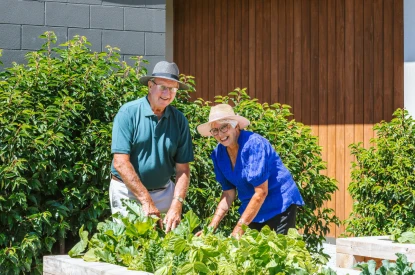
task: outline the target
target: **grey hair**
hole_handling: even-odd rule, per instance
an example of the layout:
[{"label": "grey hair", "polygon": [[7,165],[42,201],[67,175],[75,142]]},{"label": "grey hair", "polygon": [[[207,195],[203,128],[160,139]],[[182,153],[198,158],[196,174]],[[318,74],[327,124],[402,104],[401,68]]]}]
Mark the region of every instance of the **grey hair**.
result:
[{"label": "grey hair", "polygon": [[224,119],[217,121],[220,123],[227,123],[231,125],[233,129],[234,128],[238,125],[238,122],[235,120],[229,119]]}]

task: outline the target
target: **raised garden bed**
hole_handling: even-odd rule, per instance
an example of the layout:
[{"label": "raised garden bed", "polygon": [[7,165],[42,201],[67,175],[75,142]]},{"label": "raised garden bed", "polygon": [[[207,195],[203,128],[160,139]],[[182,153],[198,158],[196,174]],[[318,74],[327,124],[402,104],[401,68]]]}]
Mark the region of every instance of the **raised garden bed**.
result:
[{"label": "raised garden bed", "polygon": [[389,239],[389,236],[373,236],[369,237],[338,238],[336,241],[336,266],[343,268],[352,268],[357,263],[374,259],[379,265],[383,259],[394,261],[397,259],[396,253],[401,253],[406,255],[409,262],[415,262],[415,244],[405,244],[395,243]]},{"label": "raised garden bed", "polygon": [[128,270],[127,268],[111,264],[100,262],[86,262],[80,258],[71,258],[67,255],[60,255],[56,256],[47,256],[43,257],[43,275],[108,275],[151,275],[152,273],[145,272],[141,271],[136,271]]}]

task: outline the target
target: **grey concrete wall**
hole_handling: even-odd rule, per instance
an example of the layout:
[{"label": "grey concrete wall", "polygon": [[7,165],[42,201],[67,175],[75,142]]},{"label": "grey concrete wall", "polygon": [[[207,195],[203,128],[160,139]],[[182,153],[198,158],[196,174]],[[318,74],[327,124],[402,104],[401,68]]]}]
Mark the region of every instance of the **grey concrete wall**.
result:
[{"label": "grey concrete wall", "polygon": [[105,51],[107,45],[120,48],[123,59],[132,65],[135,61],[128,59],[132,56],[142,55],[151,62],[147,69],[151,71],[155,63],[165,59],[166,5],[166,0],[0,0],[0,49],[4,49],[2,59],[4,66],[0,70],[11,66],[12,62],[25,63],[24,55],[28,52],[39,49],[44,41],[38,37],[48,30],[54,31],[58,38],[58,44],[66,41],[76,35],[85,35],[92,44],[92,51]]}]

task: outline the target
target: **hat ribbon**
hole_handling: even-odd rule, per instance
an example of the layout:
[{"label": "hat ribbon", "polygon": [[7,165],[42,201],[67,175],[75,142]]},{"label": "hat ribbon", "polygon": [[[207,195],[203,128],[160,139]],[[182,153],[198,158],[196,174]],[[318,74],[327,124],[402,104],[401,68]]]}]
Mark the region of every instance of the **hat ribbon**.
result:
[{"label": "hat ribbon", "polygon": [[153,73],[152,76],[156,77],[158,76],[163,77],[167,77],[172,78],[178,81],[179,81],[179,80],[178,76],[174,75],[175,74],[163,73]]}]

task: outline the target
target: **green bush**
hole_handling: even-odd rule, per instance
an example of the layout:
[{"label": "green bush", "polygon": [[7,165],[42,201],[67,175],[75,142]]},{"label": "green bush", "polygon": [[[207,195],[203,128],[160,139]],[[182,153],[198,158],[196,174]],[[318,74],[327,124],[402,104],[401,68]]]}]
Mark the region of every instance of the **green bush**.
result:
[{"label": "green bush", "polygon": [[0,264],[3,274],[19,274],[23,272],[42,273],[41,256],[53,252],[65,252],[65,238],[68,247],[72,245],[76,233],[83,224],[90,230],[95,229],[97,224],[109,215],[109,201],[108,197],[110,162],[112,157],[110,153],[112,120],[122,103],[146,94],[146,88],[138,84],[138,77],[145,73],[139,66],[132,68],[121,62],[115,48],[108,48],[108,53],[93,53],[87,48],[88,42],[83,38],[78,37],[59,47],[51,48],[56,39],[54,33],[47,33],[43,36],[47,41],[40,51],[27,53],[27,66],[16,64],[0,74],[0,225]]},{"label": "green bush", "polygon": [[377,136],[370,141],[374,145],[366,150],[361,143],[350,145],[351,152],[357,158],[353,164],[352,181],[348,189],[354,201],[353,210],[346,224],[346,230],[348,234],[358,236],[372,236],[385,235],[391,233],[396,229],[403,231],[412,228],[415,222],[415,121],[406,110],[399,109],[393,114],[394,118],[389,122],[382,121],[374,126]]},{"label": "green bush", "polygon": [[[142,60],[137,56],[135,66],[131,67],[120,60],[117,48],[107,47],[107,52],[101,53],[91,52],[85,37],[77,37],[59,47],[54,47],[56,36],[49,32],[42,36],[47,41],[40,51],[27,53],[27,65],[16,64],[0,73],[0,189],[0,264],[3,274],[42,273],[42,255],[53,253],[66,252],[75,241],[78,230],[84,225],[87,231],[94,231],[98,223],[109,217],[109,203],[108,196],[110,164],[112,157],[110,152],[112,120],[122,104],[147,94],[148,88],[140,84],[138,78],[147,72],[140,65]],[[304,229],[305,239],[312,251],[317,251],[317,244],[322,241],[329,228],[329,223],[338,222],[331,209],[322,209],[323,204],[336,189],[335,181],[319,174],[325,168],[316,138],[312,136],[308,127],[289,119],[290,114],[288,106],[260,104],[248,96],[244,90],[237,90],[228,97],[218,98],[221,102],[234,101],[237,111],[252,121],[250,128],[270,139],[297,181],[306,204],[299,212],[298,227]],[[188,117],[194,141],[195,161],[191,166],[192,179],[185,211],[192,209],[205,223],[211,215],[220,196],[221,190],[213,175],[213,166],[209,156],[216,143],[215,139],[201,138],[196,131],[196,126],[207,120],[210,103],[202,100],[190,102],[189,93],[180,91],[174,104]],[[234,207],[223,224],[223,228],[229,231],[239,215]],[[182,76],[184,81],[193,85],[193,77]]]}]

